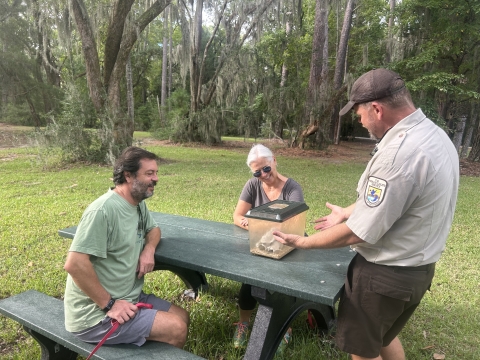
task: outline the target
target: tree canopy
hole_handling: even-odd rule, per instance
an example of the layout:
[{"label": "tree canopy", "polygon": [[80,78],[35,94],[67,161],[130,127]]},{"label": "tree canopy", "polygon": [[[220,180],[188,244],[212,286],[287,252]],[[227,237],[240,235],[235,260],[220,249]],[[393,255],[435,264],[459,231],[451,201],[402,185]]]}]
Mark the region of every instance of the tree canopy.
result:
[{"label": "tree canopy", "polygon": [[480,45],[480,2],[468,0],[302,0],[154,0],[136,1],[46,0],[0,0],[0,74],[1,80],[0,121],[46,128],[50,136],[75,129],[83,136],[70,141],[87,142],[78,158],[92,156],[111,162],[121,149],[131,144],[134,130],[149,130],[162,137],[180,141],[220,142],[223,135],[284,139],[290,146],[324,148],[347,137],[366,135],[352,117],[338,118],[338,109],[346,100],[349,89],[355,79],[364,72],[377,67],[392,68],[404,77],[417,105],[448,132],[462,156],[476,161],[480,160],[480,135],[477,111],[480,100],[480,63],[477,59]]}]

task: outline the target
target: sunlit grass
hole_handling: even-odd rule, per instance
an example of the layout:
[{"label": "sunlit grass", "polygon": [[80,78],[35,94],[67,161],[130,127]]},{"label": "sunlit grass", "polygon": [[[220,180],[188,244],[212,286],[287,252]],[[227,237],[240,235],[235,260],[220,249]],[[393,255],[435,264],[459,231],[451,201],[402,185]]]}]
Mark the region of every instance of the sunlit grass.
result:
[{"label": "sunlit grass", "polygon": [[239,141],[252,143],[257,142],[261,139],[257,138],[258,139],[250,138],[238,137],[228,136],[222,136],[222,141]]},{"label": "sunlit grass", "polygon": [[134,140],[144,139],[152,136],[150,132],[142,131],[135,131],[133,136]]},{"label": "sunlit grass", "polygon": [[[110,167],[94,166],[71,166],[67,168],[46,170],[36,162],[35,150],[30,148],[0,150],[0,196],[3,205],[0,215],[0,299],[30,289],[35,289],[56,297],[62,297],[66,276],[63,265],[71,241],[58,236],[56,230],[77,224],[85,207],[110,187],[112,172]],[[480,315],[480,278],[478,262],[480,254],[480,179],[462,177],[456,215],[445,253],[437,265],[437,271],[432,288],[401,335],[408,359],[432,359],[434,353],[444,353],[447,359],[480,359]],[[168,161],[159,167],[160,180],[154,197],[148,200],[150,210],[231,223],[234,208],[243,185],[251,175],[245,163],[248,147],[245,151],[174,146],[146,147]],[[167,271],[147,274],[146,289],[189,309],[192,321],[186,349],[208,359],[241,359],[245,351],[232,349],[231,340],[233,329],[232,323],[237,321],[236,297],[240,285],[235,282],[208,275],[210,290],[200,295],[199,301],[185,301],[180,298],[185,286],[179,279]],[[277,159],[280,172],[298,181],[302,185],[309,208],[308,221],[328,213],[325,201],[344,206],[356,200],[355,188],[365,164],[331,164],[320,158],[279,157]],[[337,350],[329,339],[320,337],[305,326],[306,315],[301,315],[293,323],[293,340],[284,358],[301,359],[348,359],[347,355]],[[40,348],[15,322],[0,316],[0,359],[39,359]],[[308,223],[307,232],[313,233],[312,224]]]}]

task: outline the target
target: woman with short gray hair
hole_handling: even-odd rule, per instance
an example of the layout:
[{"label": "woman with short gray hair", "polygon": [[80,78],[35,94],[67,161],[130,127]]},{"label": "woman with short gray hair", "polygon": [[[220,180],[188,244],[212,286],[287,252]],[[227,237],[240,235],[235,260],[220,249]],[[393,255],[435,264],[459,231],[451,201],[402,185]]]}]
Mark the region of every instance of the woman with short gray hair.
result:
[{"label": "woman with short gray hair", "polygon": [[[247,159],[247,165],[251,170],[253,177],[247,181],[242,191],[233,215],[234,224],[248,230],[248,219],[244,216],[250,209],[278,199],[283,200],[300,202],[304,202],[304,198],[302,188],[297,182],[278,173],[277,168],[277,162],[271,150],[261,144],[255,144],[249,152]],[[234,336],[234,346],[238,348],[246,345],[247,341],[247,334],[250,323],[250,318],[257,303],[251,294],[251,286],[247,284],[242,284],[239,295],[238,301],[240,316],[240,321],[236,324],[236,330]],[[291,328],[285,334],[284,338],[277,351],[280,350],[288,344],[291,336]]]},{"label": "woman with short gray hair", "polygon": [[239,199],[233,216],[234,224],[248,230],[248,219],[244,216],[250,209],[278,199],[291,201],[304,202],[303,192],[301,186],[294,180],[281,175],[277,170],[277,162],[271,150],[262,144],[256,144],[251,149],[247,158],[247,165],[252,172],[253,178],[248,180],[243,189]]}]

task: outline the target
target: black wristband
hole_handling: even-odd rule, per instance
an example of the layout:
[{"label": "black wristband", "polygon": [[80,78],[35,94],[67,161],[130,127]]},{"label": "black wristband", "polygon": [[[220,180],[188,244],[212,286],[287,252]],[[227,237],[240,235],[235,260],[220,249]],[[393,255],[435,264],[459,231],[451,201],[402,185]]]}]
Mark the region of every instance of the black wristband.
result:
[{"label": "black wristband", "polygon": [[110,311],[114,304],[116,300],[112,298],[110,300],[105,307],[104,309],[103,307],[103,311],[106,312]]}]

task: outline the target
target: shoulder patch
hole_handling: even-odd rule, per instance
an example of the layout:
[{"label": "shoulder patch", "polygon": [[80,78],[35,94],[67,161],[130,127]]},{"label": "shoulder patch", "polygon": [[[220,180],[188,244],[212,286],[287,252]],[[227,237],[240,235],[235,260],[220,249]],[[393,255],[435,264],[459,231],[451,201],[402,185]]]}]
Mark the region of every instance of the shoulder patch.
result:
[{"label": "shoulder patch", "polygon": [[364,197],[366,205],[370,207],[375,207],[381,204],[384,197],[387,186],[387,182],[384,180],[376,177],[370,176],[368,179],[365,193],[365,197]]}]

